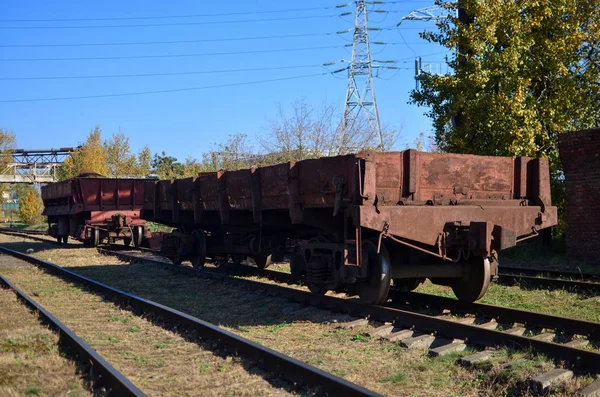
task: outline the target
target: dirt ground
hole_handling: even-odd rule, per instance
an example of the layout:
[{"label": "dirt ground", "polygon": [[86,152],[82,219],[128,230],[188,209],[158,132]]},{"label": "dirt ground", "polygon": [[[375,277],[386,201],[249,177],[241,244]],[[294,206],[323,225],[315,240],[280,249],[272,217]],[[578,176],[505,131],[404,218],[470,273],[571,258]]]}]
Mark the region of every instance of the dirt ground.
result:
[{"label": "dirt ground", "polygon": [[[530,395],[526,380],[554,367],[549,361],[528,352],[515,352],[499,350],[491,364],[467,370],[455,364],[458,358],[472,352],[468,351],[441,358],[430,358],[425,349],[407,350],[394,343],[378,340],[364,336],[369,327],[346,330],[337,328],[337,322],[344,321],[345,317],[310,307],[303,307],[285,300],[233,289],[227,283],[175,274],[158,266],[142,264],[124,264],[115,258],[102,256],[90,248],[59,248],[55,245],[32,242],[0,235],[0,241],[10,248],[21,250],[32,249],[34,255],[61,265],[105,283],[177,309],[218,325],[265,345],[385,395],[420,396]],[[579,377],[574,381],[557,389],[554,395],[572,395],[582,384],[590,382],[591,378]],[[501,370],[500,364],[515,362],[511,369]]]}]

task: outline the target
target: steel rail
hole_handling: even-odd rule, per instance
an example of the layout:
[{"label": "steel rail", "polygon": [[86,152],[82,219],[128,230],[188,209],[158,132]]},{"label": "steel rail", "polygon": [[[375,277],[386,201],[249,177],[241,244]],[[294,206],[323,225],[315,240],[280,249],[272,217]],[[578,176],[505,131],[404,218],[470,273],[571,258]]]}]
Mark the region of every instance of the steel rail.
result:
[{"label": "steel rail", "polygon": [[594,282],[574,280],[567,280],[559,278],[553,278],[523,275],[519,274],[509,274],[503,272],[499,274],[498,283],[511,286],[512,285],[542,287],[552,289],[562,289],[573,292],[582,293],[600,294],[600,283]]},{"label": "steel rail", "polygon": [[98,386],[103,386],[109,391],[110,395],[121,396],[145,396],[145,394],[139,389],[126,377],[117,370],[85,342],[42,306],[31,298],[7,279],[0,274],[0,283],[3,288],[12,290],[22,302],[32,310],[39,314],[41,320],[59,335],[59,345],[70,358],[86,366],[91,366],[96,376],[92,381]]},{"label": "steel rail", "polygon": [[[575,272],[509,267],[503,265],[500,269],[498,281],[499,284],[511,286],[513,285],[532,286],[539,288],[562,289],[572,292],[579,293],[587,293],[600,295],[600,282],[594,282],[581,280],[568,280],[557,277],[563,277],[582,278],[586,280],[599,279],[600,275],[575,273]],[[37,236],[45,233],[36,233],[32,235],[22,231],[7,230],[4,228],[0,228],[0,233],[20,237],[29,238],[37,241],[51,243],[57,243]],[[142,247],[131,247],[123,245],[109,244],[108,247],[113,250],[121,250],[134,249],[155,254],[159,254],[160,251]],[[271,272],[266,270],[262,275],[277,281],[286,282],[290,282],[275,274],[280,272]],[[543,277],[539,277],[540,274],[550,274],[555,275],[555,278]],[[73,246],[68,244],[61,246]]]},{"label": "steel rail", "polygon": [[26,261],[60,277],[85,286],[101,293],[120,303],[125,304],[137,311],[146,314],[150,313],[160,317],[164,321],[177,325],[177,329],[185,329],[195,331],[204,338],[213,340],[224,346],[230,348],[254,361],[263,369],[269,372],[277,374],[287,381],[323,391],[334,395],[355,396],[378,396],[378,394],[362,387],[276,351],[260,345],[202,320],[168,307],[117,289],[78,274],[52,263],[0,246],[0,251]]},{"label": "steel rail", "polygon": [[[565,345],[531,338],[453,321],[395,307],[367,305],[351,299],[342,299],[330,296],[318,295],[296,289],[239,278],[218,272],[197,270],[189,267],[172,265],[168,262],[102,249],[98,249],[102,253],[117,256],[124,260],[153,263],[184,274],[199,277],[224,279],[240,287],[263,291],[274,296],[280,296],[293,301],[362,317],[367,316],[374,321],[389,322],[400,328],[410,328],[448,338],[461,339],[475,345],[490,346],[508,346],[524,349],[530,348],[555,359],[569,362],[573,367],[591,371],[600,372],[600,353],[575,348]],[[407,292],[406,296],[413,296],[412,302],[416,302],[419,298],[428,299],[430,303],[437,300],[447,305],[451,302],[459,309],[481,313],[490,317],[509,318],[513,321],[532,324],[532,319],[536,320],[535,325],[562,331],[568,325],[571,329],[567,331],[575,334],[595,336],[600,333],[600,324],[578,320],[513,309],[474,303],[465,303],[451,299]]]},{"label": "steel rail", "polygon": [[[512,286],[517,285],[526,287],[531,286],[538,288],[563,289],[571,292],[580,293],[600,294],[600,282],[595,282],[575,280],[569,280],[558,278],[539,277],[539,274],[551,273],[557,276],[566,276],[573,277],[577,275],[591,280],[595,277],[600,279],[600,275],[584,274],[583,276],[573,272],[562,273],[545,271],[540,269],[533,271],[527,269],[505,267],[501,269],[497,282],[502,285]],[[272,280],[289,283],[294,281],[289,275],[279,272],[266,270],[257,272],[255,269],[248,267],[240,270],[247,274],[255,274],[264,276]],[[160,255],[158,250],[154,250],[145,248],[138,247],[134,248],[116,244],[112,244],[108,247],[113,250],[120,250],[135,249],[144,252]],[[519,273],[528,273],[526,276]]]},{"label": "steel rail", "polygon": [[[390,297],[394,303],[409,303],[413,305],[450,309],[457,313],[467,313],[495,319],[499,322],[530,324],[540,327],[562,330],[575,334],[587,336],[591,339],[600,339],[600,323],[545,314],[541,313],[479,303],[464,302],[451,298],[414,292],[406,293],[391,288]],[[238,274],[252,276],[262,276],[274,281],[291,284],[297,281],[289,274],[267,269],[263,270],[247,266],[239,266],[231,270]],[[120,256],[126,260],[131,260],[131,255],[120,252],[113,252],[100,248],[98,252]],[[155,261],[161,265],[169,262],[146,258],[141,258],[141,260]],[[213,269],[209,271],[227,274],[231,274],[228,270]]]},{"label": "steel rail", "polygon": [[[21,231],[11,230],[6,230],[0,229],[0,233],[2,234],[9,235],[15,237],[19,237],[28,238],[32,240],[37,241],[48,243],[53,243],[58,244],[56,240],[53,241],[46,238],[40,237],[38,237],[42,235],[50,237],[50,236],[45,233],[28,234]],[[66,246],[63,244],[59,244],[61,245]]]},{"label": "steel rail", "polygon": [[455,313],[465,313],[477,315],[486,318],[493,318],[499,323],[509,324],[514,323],[518,323],[533,327],[551,329],[568,333],[582,335],[594,340],[600,340],[600,323],[522,310],[473,302],[466,302],[446,297],[413,292],[407,292],[392,291],[391,296],[393,302],[398,303],[406,303],[414,305],[426,306],[437,309],[444,308],[449,309]]},{"label": "steel rail", "polygon": [[46,233],[45,231],[39,230],[26,230],[15,228],[8,228],[2,227],[0,230],[2,232],[16,232],[25,234],[30,235],[45,235]]},{"label": "steel rail", "polygon": [[501,265],[498,270],[505,274],[518,274],[530,276],[549,275],[555,278],[563,277],[573,279],[573,280],[588,281],[596,280],[600,281],[600,274],[582,272],[578,272],[570,270],[566,270],[548,269],[536,267],[523,267],[508,265]]}]

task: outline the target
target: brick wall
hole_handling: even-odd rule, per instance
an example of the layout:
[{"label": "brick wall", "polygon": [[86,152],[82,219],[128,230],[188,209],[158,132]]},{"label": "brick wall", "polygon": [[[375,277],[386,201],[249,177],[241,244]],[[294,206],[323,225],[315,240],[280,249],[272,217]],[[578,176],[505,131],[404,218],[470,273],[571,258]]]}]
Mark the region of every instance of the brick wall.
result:
[{"label": "brick wall", "polygon": [[567,233],[566,237],[567,253],[569,257],[584,259],[596,264],[600,264],[600,128],[569,133],[559,134],[559,151],[565,175],[566,189],[566,213]]}]

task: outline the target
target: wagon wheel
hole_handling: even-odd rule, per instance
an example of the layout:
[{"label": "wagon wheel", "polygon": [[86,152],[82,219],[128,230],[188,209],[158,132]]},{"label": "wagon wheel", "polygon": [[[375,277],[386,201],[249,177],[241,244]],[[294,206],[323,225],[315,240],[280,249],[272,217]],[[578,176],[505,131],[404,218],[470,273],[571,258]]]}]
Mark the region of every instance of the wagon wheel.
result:
[{"label": "wagon wheel", "polygon": [[[139,226],[134,226],[132,232],[132,236],[133,242],[135,247],[140,247],[142,244],[144,235],[143,228],[144,227],[137,225]],[[128,245],[130,244],[125,244]]]},{"label": "wagon wheel", "polygon": [[297,278],[306,273],[306,263],[305,256],[302,254],[295,254],[291,256],[290,261],[290,271],[292,276],[296,278]]},{"label": "wagon wheel", "polygon": [[256,266],[260,269],[265,269],[269,267],[272,263],[271,259],[271,255],[266,253],[262,253],[255,255],[251,255],[250,257],[256,264]]},{"label": "wagon wheel", "polygon": [[240,266],[242,261],[246,260],[246,256],[242,254],[232,254],[231,257],[233,265],[238,266]]},{"label": "wagon wheel", "polygon": [[313,293],[319,295],[323,295],[328,292],[328,290],[324,285],[311,282],[307,282],[306,284],[312,294]]},{"label": "wagon wheel", "polygon": [[367,280],[356,283],[355,289],[363,303],[372,304],[380,304],[385,302],[389,293],[390,285],[391,264],[388,253],[383,243],[379,254],[377,254],[377,240],[369,239],[363,241],[362,248],[362,261],[361,266],[368,266],[368,276]]},{"label": "wagon wheel", "polygon": [[407,279],[393,279],[393,284],[396,289],[402,292],[409,292],[414,290],[424,281],[423,279],[409,278]]},{"label": "wagon wheel", "polygon": [[479,300],[486,292],[489,287],[491,279],[491,263],[489,257],[474,256],[465,266],[465,272],[461,278],[459,279],[451,286],[456,297],[461,301],[473,302]]},{"label": "wagon wheel", "polygon": [[183,261],[179,253],[179,251],[177,255],[177,256],[170,258],[173,265],[178,266],[180,266],[181,265]]},{"label": "wagon wheel", "polygon": [[98,246],[99,242],[99,237],[100,233],[98,228],[93,228],[92,230],[91,228],[90,246],[94,247]]},{"label": "wagon wheel", "polygon": [[192,236],[194,247],[194,254],[190,260],[193,267],[197,269],[201,269],[204,267],[206,260],[206,237],[204,232],[200,231],[193,231]]}]

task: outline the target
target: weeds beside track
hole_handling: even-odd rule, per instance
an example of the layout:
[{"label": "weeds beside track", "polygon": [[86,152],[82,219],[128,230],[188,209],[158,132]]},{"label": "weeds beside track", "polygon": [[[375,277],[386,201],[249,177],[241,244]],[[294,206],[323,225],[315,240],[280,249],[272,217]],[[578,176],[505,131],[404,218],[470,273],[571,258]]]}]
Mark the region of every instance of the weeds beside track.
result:
[{"label": "weeds beside track", "polygon": [[316,390],[320,390],[327,393],[340,394],[351,396],[358,396],[375,395],[375,393],[287,356],[252,342],[201,320],[161,305],[115,289],[52,264],[21,253],[0,247],[0,251],[31,263],[55,275],[99,292],[113,300],[132,308],[136,312],[158,316],[161,322],[165,322],[181,329],[195,332],[199,335],[223,346],[227,349],[246,357],[265,370],[277,374],[288,381]]}]

